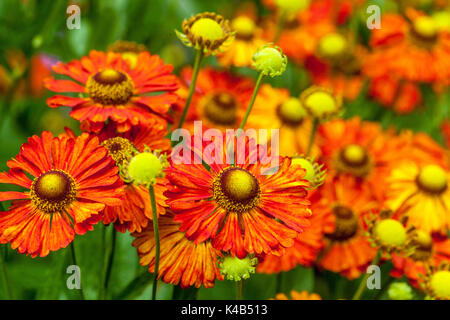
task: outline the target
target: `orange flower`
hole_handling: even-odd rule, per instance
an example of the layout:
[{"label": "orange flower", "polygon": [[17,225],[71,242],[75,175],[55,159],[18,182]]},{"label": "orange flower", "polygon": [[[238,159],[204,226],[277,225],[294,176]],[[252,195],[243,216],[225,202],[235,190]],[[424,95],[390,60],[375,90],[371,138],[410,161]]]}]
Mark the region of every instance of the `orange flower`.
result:
[{"label": "orange flower", "polygon": [[384,181],[389,174],[392,165],[401,155],[400,148],[407,144],[401,139],[395,138],[393,132],[389,132],[383,133],[381,126],[377,123],[373,122],[363,122],[357,117],[347,120],[343,120],[337,119],[324,124],[318,130],[319,134],[318,143],[321,148],[324,161],[327,167],[327,178],[329,183],[341,175],[347,175],[353,178],[359,184],[363,183],[369,185],[372,192],[378,199],[382,199],[385,191]]},{"label": "orange flower", "polygon": [[371,246],[367,238],[363,235],[364,229],[364,225],[363,216],[367,213],[377,209],[379,204],[372,199],[367,185],[357,186],[354,180],[347,176],[340,178],[339,182],[332,184],[326,184],[321,188],[322,196],[321,200],[312,204],[312,210],[314,214],[322,214],[333,223],[333,229],[329,230],[325,230],[325,236],[326,244],[321,256],[319,258],[318,265],[322,268],[341,274],[350,279],[354,279],[360,276],[361,273],[372,260],[376,253],[376,249]]},{"label": "orange flower", "polygon": [[421,230],[418,230],[417,236],[413,243],[415,247],[414,251],[410,256],[406,257],[400,256],[393,254],[392,261],[394,268],[391,272],[391,276],[400,277],[403,275],[407,276],[413,286],[418,287],[421,275],[426,275],[426,266],[431,265],[438,267],[443,261],[450,262],[450,239],[438,235],[432,236],[428,233]]},{"label": "orange flower", "polygon": [[[262,145],[251,149],[255,143],[246,139],[244,147],[241,143],[234,143],[234,149],[229,145],[224,147],[221,158],[209,159],[206,153],[203,153],[204,161],[212,166],[209,171],[201,164],[173,164],[166,169],[170,184],[165,194],[168,198],[167,202],[176,215],[175,220],[181,223],[181,231],[186,232],[186,236],[196,244],[212,238],[213,247],[219,250],[228,251],[242,260],[248,253],[264,254],[292,246],[297,235],[310,225],[308,218],[311,214],[308,208],[307,191],[308,181],[302,180],[306,172],[298,166],[290,166],[291,159],[280,157],[278,172],[271,174],[265,174],[269,168],[256,157],[264,153]],[[227,158],[232,150],[237,156],[234,167]]]},{"label": "orange flower", "polygon": [[[132,127],[130,131],[123,133],[118,133],[116,124],[111,122],[106,125],[98,134],[101,144],[107,148],[111,156],[115,161],[117,167],[121,168],[124,161],[129,160],[131,157],[139,152],[143,152],[146,146],[154,150],[159,150],[166,153],[170,151],[170,141],[165,137],[167,133],[165,126],[160,122],[155,119],[149,119],[149,126],[138,126]],[[152,212],[150,198],[148,189],[142,185],[138,186],[132,183],[126,183],[124,198],[120,206],[110,207],[105,208],[103,219],[103,223],[107,225],[113,222],[116,229],[121,232],[129,231],[130,232],[140,232],[148,223],[152,218]],[[164,214],[167,206],[165,203],[166,198],[163,194],[167,187],[168,180],[164,178],[158,178],[154,188],[158,215]],[[119,172],[122,178],[122,171]]]},{"label": "orange flower", "polygon": [[[216,128],[224,131],[229,128],[238,128],[244,116],[252,96],[253,90],[255,85],[253,79],[246,77],[235,76],[226,71],[222,71],[209,68],[204,68],[199,73],[196,84],[196,91],[192,100],[186,122],[188,127],[193,133],[192,120],[202,120],[203,129]],[[274,89],[269,85],[263,84],[257,97],[251,113],[246,124],[246,128],[273,128],[273,119],[266,114],[270,113],[274,113],[276,109],[278,100],[276,94],[286,94],[286,91]],[[192,68],[186,68],[181,71],[181,78],[185,85],[178,90],[179,97],[187,98],[188,85],[191,81],[192,73]]]},{"label": "orange flower", "polygon": [[450,177],[449,169],[436,164],[420,164],[406,160],[399,163],[397,167],[393,169],[391,174],[384,185],[387,189],[386,196],[386,205],[395,212],[397,216],[407,215],[408,219],[408,225],[416,226],[426,232],[439,232],[445,235],[450,225],[450,188],[448,188]]},{"label": "orange flower", "polygon": [[300,292],[293,290],[290,292],[291,298],[291,299],[288,298],[286,294],[282,293],[280,293],[275,296],[275,300],[323,300],[322,299],[319,294],[313,293],[309,293],[305,290],[301,292]]},{"label": "orange flower", "polygon": [[430,17],[421,12],[410,9],[406,11],[410,22],[406,22],[403,17],[390,15],[381,21],[383,28],[373,31],[373,38],[371,42],[375,50],[367,58],[363,71],[371,78],[388,75],[394,76],[397,79],[404,79],[408,81],[419,82],[434,83],[448,85],[450,81],[450,32],[444,29],[440,29],[434,20]]},{"label": "orange flower", "polygon": [[[84,57],[80,60],[75,60],[66,64],[60,63],[53,67],[54,72],[70,77],[74,80],[58,80],[50,77],[45,81],[47,88],[56,92],[73,92],[79,94],[87,94],[87,97],[73,97],[58,95],[47,99],[48,106],[55,108],[65,106],[72,108],[70,115],[81,122],[86,121],[90,122],[93,130],[99,131],[108,119],[115,122],[120,132],[129,131],[133,125],[148,124],[150,118],[156,118],[162,121],[169,119],[168,111],[172,103],[176,102],[177,98],[173,92],[178,88],[176,77],[171,74],[173,68],[169,65],[165,65],[159,57],[146,52],[139,53],[136,62],[136,68],[132,66],[129,60],[123,58],[122,54],[111,52],[106,53],[95,51],[91,51],[88,57]],[[148,94],[157,92],[164,92],[158,95]]]},{"label": "orange flower", "polygon": [[[186,288],[190,286],[194,286],[198,288],[202,285],[206,288],[210,288],[214,286],[215,279],[223,280],[217,262],[217,257],[221,255],[220,251],[213,248],[210,241],[207,241],[197,244],[185,237],[185,234],[179,230],[180,225],[173,220],[174,215],[170,213],[159,218],[159,230],[161,245],[158,279],[162,279],[164,282],[176,285],[180,284],[181,288]],[[148,265],[149,272],[154,272],[155,262],[155,247],[153,227],[154,226],[150,225],[141,232],[132,234],[135,239],[132,244],[137,250],[140,260],[141,265]]]},{"label": "orange flower", "polygon": [[48,255],[50,251],[55,251],[66,246],[74,240],[75,234],[83,234],[93,229],[93,225],[102,219],[101,213],[106,206],[113,206],[120,205],[121,190],[122,183],[118,175],[118,169],[114,166],[114,162],[105,148],[99,145],[98,137],[90,138],[88,134],[84,134],[75,139],[64,135],[54,138],[50,132],[43,132],[41,137],[35,136],[28,139],[28,143],[23,144],[19,155],[8,162],[9,172],[0,172],[0,183],[8,183],[20,186],[29,190],[24,192],[0,192],[0,201],[14,200],[9,210],[5,212],[0,212],[0,243],[11,243],[12,248],[35,257]]}]

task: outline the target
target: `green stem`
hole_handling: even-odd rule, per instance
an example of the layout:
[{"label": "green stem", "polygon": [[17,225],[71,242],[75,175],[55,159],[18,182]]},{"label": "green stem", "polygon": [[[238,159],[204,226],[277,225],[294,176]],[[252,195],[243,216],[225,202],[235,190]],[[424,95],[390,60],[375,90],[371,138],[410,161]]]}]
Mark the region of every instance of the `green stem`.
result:
[{"label": "green stem", "polygon": [[248,107],[245,115],[241,123],[239,128],[242,129],[243,129],[245,125],[253,107],[255,100],[261,84],[262,80],[264,76],[262,72],[260,73],[255,86],[251,100]]},{"label": "green stem", "polygon": [[283,276],[284,272],[279,272],[276,277],[276,284],[275,291],[276,289],[275,295],[282,292],[282,290]]},{"label": "green stem", "polygon": [[[73,240],[70,244],[71,256],[72,260],[72,264],[78,266],[77,262],[75,249],[74,242]],[[80,278],[80,294],[81,300],[86,300],[85,297],[81,280]]]},{"label": "green stem", "polygon": [[241,280],[236,282],[236,300],[242,300],[243,283],[243,281]]},{"label": "green stem", "polygon": [[103,282],[101,287],[101,291],[100,299],[105,299],[107,296],[107,294],[109,286],[109,282],[111,277],[112,269],[113,264],[115,255],[117,238],[117,232],[113,225],[112,224],[112,229],[111,246],[109,251],[107,264],[104,267],[102,280]]},{"label": "green stem", "polygon": [[6,295],[7,299],[12,300],[13,298],[12,292],[11,289],[8,278],[6,266],[6,262],[4,258],[3,251],[3,249],[1,253],[0,251],[0,265],[1,271],[2,281],[5,285],[5,287]]},{"label": "green stem", "polygon": [[319,122],[318,118],[314,118],[313,122],[313,126],[310,133],[309,140],[306,153],[306,156],[309,157],[311,152],[312,146],[314,142],[315,137],[317,130]]},{"label": "green stem", "polygon": [[152,211],[153,217],[153,224],[155,243],[155,260],[154,275],[152,293],[152,300],[156,300],[156,295],[158,275],[159,268],[160,252],[160,243],[158,223],[158,217],[157,212],[155,195],[153,186],[149,186],[149,192],[151,200]]},{"label": "green stem", "polygon": [[[366,272],[358,287],[358,288],[353,297],[352,300],[359,300],[361,297],[367,285],[367,280],[370,274]],[[371,263],[371,265],[378,265],[381,255],[380,251],[378,250]]]},{"label": "green stem", "polygon": [[202,50],[197,50],[197,51],[193,68],[193,73],[189,89],[188,97],[187,97],[186,101],[180,120],[177,128],[182,128],[193,96],[195,91],[196,83],[198,74],[200,69],[200,65],[204,55]]}]

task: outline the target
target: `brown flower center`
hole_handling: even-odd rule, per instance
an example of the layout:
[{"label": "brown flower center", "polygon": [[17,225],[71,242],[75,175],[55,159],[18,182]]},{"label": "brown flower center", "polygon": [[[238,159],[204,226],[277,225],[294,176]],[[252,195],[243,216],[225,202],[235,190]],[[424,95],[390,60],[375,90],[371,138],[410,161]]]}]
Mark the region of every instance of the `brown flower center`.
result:
[{"label": "brown flower center", "polygon": [[332,240],[337,241],[345,241],[353,237],[357,233],[358,229],[358,220],[356,216],[350,208],[343,206],[338,205],[333,208],[333,213],[335,217],[335,228],[334,232],[330,234],[326,234],[326,237]]},{"label": "brown flower center", "polygon": [[131,99],[134,90],[134,86],[132,81],[127,74],[113,69],[106,69],[88,77],[89,78],[86,85],[89,96],[97,103],[104,105],[124,105]]},{"label": "brown flower center", "polygon": [[230,125],[234,125],[237,120],[237,103],[234,97],[230,93],[220,92],[222,93],[217,93],[211,96],[204,106],[204,113],[205,117],[213,123],[224,126]]},{"label": "brown flower center", "polygon": [[61,170],[52,170],[42,174],[33,181],[30,191],[30,196],[33,203],[37,208],[44,212],[49,213],[60,212],[71,204],[75,199],[77,190],[75,181],[69,174]]},{"label": "brown flower center", "polygon": [[220,206],[224,208],[228,211],[237,212],[247,211],[254,207],[259,202],[260,196],[260,189],[258,179],[249,172],[241,168],[235,167],[228,167],[221,172],[214,180],[213,185],[214,198]]}]

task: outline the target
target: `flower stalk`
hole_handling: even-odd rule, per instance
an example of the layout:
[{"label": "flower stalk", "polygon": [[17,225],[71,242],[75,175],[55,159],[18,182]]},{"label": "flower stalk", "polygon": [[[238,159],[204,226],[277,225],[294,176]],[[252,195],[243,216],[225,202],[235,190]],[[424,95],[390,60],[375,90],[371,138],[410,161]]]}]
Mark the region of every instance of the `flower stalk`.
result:
[{"label": "flower stalk", "polygon": [[158,223],[158,218],[156,204],[155,194],[153,185],[152,184],[149,188],[149,194],[150,194],[153,218],[153,224],[155,243],[155,261],[154,274],[152,292],[152,300],[156,300],[156,295],[158,276],[159,267],[160,253],[160,241]]}]

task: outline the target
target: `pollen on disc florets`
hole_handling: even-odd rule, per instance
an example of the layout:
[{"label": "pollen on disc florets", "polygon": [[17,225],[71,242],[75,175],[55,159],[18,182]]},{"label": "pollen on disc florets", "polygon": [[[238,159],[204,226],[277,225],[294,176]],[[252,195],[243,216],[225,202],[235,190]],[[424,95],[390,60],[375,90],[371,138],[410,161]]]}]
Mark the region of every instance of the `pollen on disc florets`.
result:
[{"label": "pollen on disc florets", "polygon": [[329,239],[342,242],[350,239],[356,235],[359,228],[359,224],[358,219],[352,209],[346,206],[338,205],[333,208],[333,214],[335,218],[335,228],[333,233],[324,235]]},{"label": "pollen on disc florets", "polygon": [[30,197],[34,205],[43,212],[50,213],[60,212],[66,208],[75,200],[77,192],[77,186],[74,179],[69,174],[62,170],[58,170],[54,169],[43,173],[33,181],[30,190]]},{"label": "pollen on disc florets", "polygon": [[256,257],[248,256],[242,259],[236,257],[230,256],[227,256],[218,258],[218,263],[221,274],[224,275],[227,280],[238,281],[250,278],[251,274],[255,273],[256,269],[255,267],[259,261]]},{"label": "pollen on disc florets", "polygon": [[205,12],[194,16],[187,20],[184,20],[182,24],[183,33],[175,31],[179,39],[186,45],[201,50],[206,54],[215,54],[223,51],[228,48],[231,43],[234,39],[235,34],[231,29],[229,20],[228,20],[221,16],[210,12]]},{"label": "pollen on disc florets", "polygon": [[321,87],[317,86],[313,86],[303,91],[300,97],[302,104],[311,116],[319,120],[324,121],[329,119],[335,116],[339,115],[342,109],[342,97],[338,95],[337,97],[331,90]]},{"label": "pollen on disc florets", "polygon": [[121,171],[124,172],[123,180],[128,183],[132,183],[136,185],[145,185],[147,188],[156,184],[156,179],[164,177],[164,170],[168,164],[167,157],[165,154],[161,154],[159,150],[152,151],[150,148],[146,147],[144,152],[138,153],[133,156],[128,160],[124,161]]},{"label": "pollen on disc florets", "polygon": [[448,185],[448,180],[447,175],[444,169],[439,166],[435,165],[427,165],[421,169],[416,179],[417,184],[420,189],[428,193],[435,194],[441,194],[447,189]]},{"label": "pollen on disc florets", "polygon": [[373,161],[367,152],[365,148],[357,144],[350,144],[341,149],[334,157],[333,161],[337,171],[341,173],[349,173],[357,177],[365,177],[370,171],[373,166]]},{"label": "pollen on disc florets", "polygon": [[255,176],[246,170],[238,167],[229,167],[220,172],[213,182],[213,186],[214,200],[222,207],[228,211],[241,213],[242,212],[247,211],[256,206],[260,199],[260,188],[259,183]]},{"label": "pollen on disc florets", "polygon": [[115,162],[117,166],[123,166],[124,162],[129,160],[135,155],[139,152],[135,145],[127,139],[122,137],[115,137],[106,140],[102,142],[102,145],[108,150],[109,154]]},{"label": "pollen on disc florets", "polygon": [[300,99],[293,97],[291,97],[285,101],[278,106],[277,110],[277,114],[284,124],[291,126],[296,126],[302,123],[302,122],[308,115],[307,111],[302,105]]},{"label": "pollen on disc florets", "polygon": [[206,100],[203,111],[205,117],[213,123],[219,125],[225,126],[230,125],[235,125],[237,118],[237,113],[238,105],[236,100],[231,94],[224,92],[214,94]]},{"label": "pollen on disc florets", "polygon": [[126,73],[113,69],[106,69],[90,76],[87,81],[86,85],[89,96],[93,101],[103,105],[122,105],[127,103],[131,98],[133,94],[134,88],[133,82]]},{"label": "pollen on disc florets", "polygon": [[286,70],[287,64],[287,58],[279,47],[268,44],[262,48],[256,51],[253,57],[253,65],[254,69],[261,73],[265,76],[275,77],[280,75]]},{"label": "pollen on disc florets", "polygon": [[388,296],[390,300],[412,300],[414,297],[413,291],[412,289],[407,283],[403,282],[395,282],[390,285],[388,291]]},{"label": "pollen on disc florets", "polygon": [[306,172],[304,179],[310,182],[310,188],[315,189],[322,185],[325,179],[326,171],[327,170],[323,169],[324,165],[323,164],[319,164],[309,157],[303,156],[292,157],[291,165],[298,165],[302,167]]}]

